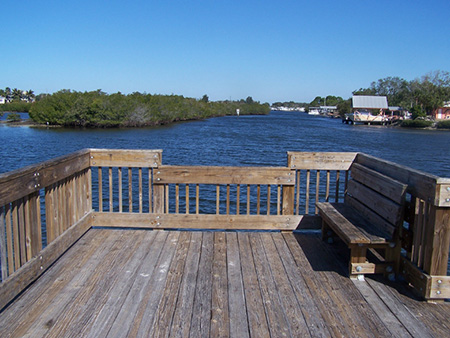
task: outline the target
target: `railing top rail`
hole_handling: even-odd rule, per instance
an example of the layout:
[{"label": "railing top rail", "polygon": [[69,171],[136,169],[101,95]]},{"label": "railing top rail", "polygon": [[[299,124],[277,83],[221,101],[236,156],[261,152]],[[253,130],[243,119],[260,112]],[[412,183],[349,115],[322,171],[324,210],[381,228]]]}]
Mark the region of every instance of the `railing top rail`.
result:
[{"label": "railing top rail", "polygon": [[16,170],[2,174],[0,174],[0,206],[16,200],[70,176],[89,167],[89,156],[90,152],[89,149],[84,149],[74,153]]},{"label": "railing top rail", "polygon": [[161,166],[155,173],[155,184],[176,183],[191,184],[236,184],[287,185],[295,185],[295,176],[291,169],[283,167],[248,167],[204,166]]},{"label": "railing top rail", "polygon": [[443,178],[392,162],[359,152],[354,162],[359,163],[408,185],[408,192],[434,205],[442,207],[450,207],[450,178]]},{"label": "railing top rail", "polygon": [[90,149],[91,166],[120,167],[157,167],[161,165],[162,161],[162,154],[163,150],[154,150],[108,149]]},{"label": "railing top rail", "polygon": [[357,153],[351,152],[298,152],[288,151],[288,167],[292,169],[317,170],[348,170],[356,157]]}]

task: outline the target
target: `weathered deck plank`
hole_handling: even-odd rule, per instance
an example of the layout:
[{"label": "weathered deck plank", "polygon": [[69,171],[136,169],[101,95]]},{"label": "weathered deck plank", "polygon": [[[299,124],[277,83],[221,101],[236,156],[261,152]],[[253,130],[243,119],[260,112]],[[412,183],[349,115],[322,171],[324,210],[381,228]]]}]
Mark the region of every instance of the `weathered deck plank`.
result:
[{"label": "weathered deck plank", "polygon": [[450,303],[431,304],[417,301],[407,290],[400,292],[383,280],[369,279],[365,282],[353,282],[346,276],[346,247],[322,243],[319,233],[305,234],[286,234],[266,232],[206,232],[91,229],[57,262],[11,304],[0,313],[0,337],[81,336],[96,337],[155,336],[187,337],[210,336],[250,337],[301,336],[325,337],[336,336],[360,337],[381,336],[442,336],[449,333],[448,315]]}]

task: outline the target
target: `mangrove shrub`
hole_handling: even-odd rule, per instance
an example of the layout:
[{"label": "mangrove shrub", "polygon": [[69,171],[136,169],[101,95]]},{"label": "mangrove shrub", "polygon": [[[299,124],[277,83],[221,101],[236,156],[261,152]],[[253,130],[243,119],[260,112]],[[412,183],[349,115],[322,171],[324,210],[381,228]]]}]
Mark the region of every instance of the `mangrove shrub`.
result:
[{"label": "mangrove shrub", "polygon": [[92,127],[135,127],[165,124],[177,121],[202,119],[210,117],[236,114],[236,109],[240,109],[240,114],[268,114],[270,110],[269,104],[262,104],[258,102],[234,101],[211,102],[204,97],[201,99],[187,98],[177,95],[160,95],[142,94],[137,92],[127,95],[117,93],[109,95],[100,90],[88,92],[80,92],[68,90],[62,90],[51,95],[47,95],[34,103],[30,111],[30,116],[34,122],[54,125]]}]

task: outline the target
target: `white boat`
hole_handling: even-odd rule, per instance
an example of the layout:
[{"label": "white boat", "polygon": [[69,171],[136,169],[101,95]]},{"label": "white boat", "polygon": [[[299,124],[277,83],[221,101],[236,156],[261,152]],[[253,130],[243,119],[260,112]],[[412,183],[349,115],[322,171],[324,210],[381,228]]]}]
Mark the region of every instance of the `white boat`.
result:
[{"label": "white boat", "polygon": [[317,109],[313,109],[308,111],[308,115],[320,115],[320,111]]},{"label": "white boat", "polygon": [[345,114],[345,118],[342,123],[353,124],[384,124],[389,123],[391,122],[391,118],[390,116],[386,116],[383,114],[377,115],[373,115],[368,111],[356,111],[354,112],[349,114]]}]

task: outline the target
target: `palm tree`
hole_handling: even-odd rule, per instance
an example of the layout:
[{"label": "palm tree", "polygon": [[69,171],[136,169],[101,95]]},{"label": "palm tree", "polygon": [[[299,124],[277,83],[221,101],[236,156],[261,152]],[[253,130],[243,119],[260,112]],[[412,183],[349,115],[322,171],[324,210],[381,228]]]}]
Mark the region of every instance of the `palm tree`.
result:
[{"label": "palm tree", "polygon": [[27,102],[34,101],[35,97],[35,95],[32,89],[29,90],[25,92],[25,97],[27,101]]},{"label": "palm tree", "polygon": [[16,88],[14,88],[12,92],[13,100],[19,100],[21,99],[23,95],[22,91]]},{"label": "palm tree", "polygon": [[12,99],[11,95],[12,97],[12,94],[11,89],[8,87],[6,87],[5,90],[5,97],[7,101],[11,101]]}]

